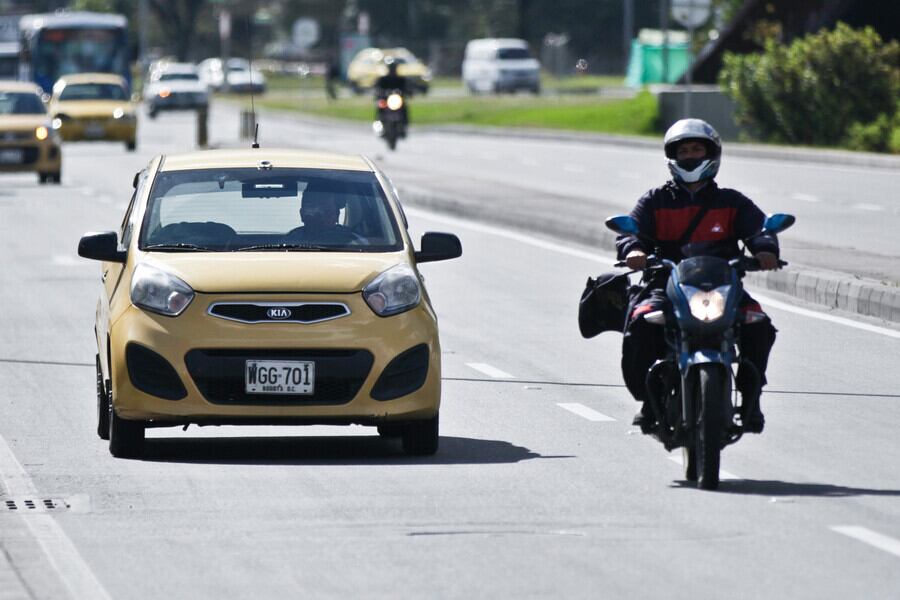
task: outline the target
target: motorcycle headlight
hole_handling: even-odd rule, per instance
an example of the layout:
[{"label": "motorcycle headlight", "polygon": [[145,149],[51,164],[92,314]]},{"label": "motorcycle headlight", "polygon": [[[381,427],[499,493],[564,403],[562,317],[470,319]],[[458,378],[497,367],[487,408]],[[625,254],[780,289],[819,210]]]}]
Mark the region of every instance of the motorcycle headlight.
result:
[{"label": "motorcycle headlight", "polygon": [[421,293],[419,281],[413,269],[408,264],[398,264],[375,277],[363,290],[363,298],[373,311],[380,316],[391,316],[409,310],[417,306],[421,298]]},{"label": "motorcycle headlight", "polygon": [[695,318],[701,321],[714,321],[722,317],[724,313],[726,302],[730,289],[730,285],[721,286],[710,291],[706,292],[692,286],[682,285],[681,287],[688,301],[691,313]]},{"label": "motorcycle headlight", "polygon": [[159,269],[141,263],[135,269],[132,279],[130,292],[132,303],[141,308],[168,316],[177,316],[185,310],[194,297],[194,292],[189,285],[177,277]]},{"label": "motorcycle headlight", "polygon": [[391,110],[399,110],[403,105],[403,99],[401,95],[397,94],[390,94],[387,99],[387,107]]}]

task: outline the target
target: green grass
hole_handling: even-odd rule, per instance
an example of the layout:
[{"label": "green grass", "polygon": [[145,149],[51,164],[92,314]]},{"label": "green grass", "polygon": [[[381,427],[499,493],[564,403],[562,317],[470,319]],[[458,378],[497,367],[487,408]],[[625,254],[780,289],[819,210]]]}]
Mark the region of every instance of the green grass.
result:
[{"label": "green grass", "polygon": [[[634,98],[613,100],[594,96],[463,96],[450,98],[419,96],[413,98],[408,106],[413,124],[462,124],[507,127],[528,127],[638,135],[656,135],[657,105],[655,98],[648,92],[643,92]],[[258,106],[272,109],[289,110],[327,117],[363,121],[372,120],[374,110],[371,99],[367,96],[329,101],[322,96],[278,93],[273,92],[257,100]]]}]

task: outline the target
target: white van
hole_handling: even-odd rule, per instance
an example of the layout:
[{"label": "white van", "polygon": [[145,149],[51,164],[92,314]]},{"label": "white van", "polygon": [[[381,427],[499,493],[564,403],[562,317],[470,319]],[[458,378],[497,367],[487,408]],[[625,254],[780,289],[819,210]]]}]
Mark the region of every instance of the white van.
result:
[{"label": "white van", "polygon": [[540,92],[540,64],[531,54],[528,44],[523,39],[503,38],[472,39],[467,43],[462,68],[463,81],[472,93],[511,92],[523,89],[536,94]]}]

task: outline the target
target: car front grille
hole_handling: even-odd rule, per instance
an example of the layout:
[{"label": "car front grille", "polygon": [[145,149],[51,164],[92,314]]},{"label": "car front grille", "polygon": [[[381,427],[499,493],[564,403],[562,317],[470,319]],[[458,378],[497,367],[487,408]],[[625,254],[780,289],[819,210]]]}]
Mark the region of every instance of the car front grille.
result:
[{"label": "car front grille", "polygon": [[[185,362],[192,379],[207,401],[214,404],[235,405],[335,405],[348,403],[355,397],[370,371],[374,360],[372,354],[365,350],[334,350],[316,349],[304,350],[282,349],[196,349],[186,353]],[[245,365],[248,360],[314,361],[315,365],[314,393],[309,395],[249,394],[245,393]]]},{"label": "car front grille", "polygon": [[216,303],[209,306],[208,313],[213,316],[245,323],[261,323],[282,322],[310,324],[339,318],[350,314],[350,310],[344,303],[282,303],[261,302],[257,303]]}]

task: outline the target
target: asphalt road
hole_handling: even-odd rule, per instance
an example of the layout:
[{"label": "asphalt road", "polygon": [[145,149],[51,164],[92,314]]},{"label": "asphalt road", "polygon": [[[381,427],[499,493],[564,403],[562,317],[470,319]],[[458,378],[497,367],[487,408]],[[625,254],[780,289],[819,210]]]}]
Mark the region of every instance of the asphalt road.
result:
[{"label": "asphalt road", "polygon": [[[6,247],[0,281],[0,598],[317,598],[321,597],[676,598],[888,598],[900,591],[900,478],[896,432],[900,424],[895,372],[900,330],[808,310],[789,299],[759,293],[779,330],[764,401],[768,430],[725,450],[721,491],[701,492],[684,482],[676,458],[629,426],[635,405],[620,382],[617,333],[583,341],[575,325],[575,301],[586,276],[610,268],[606,257],[590,248],[409,208],[412,231],[454,231],[463,241],[463,258],[421,267],[440,319],[444,378],[441,450],[434,458],[409,458],[365,427],[153,429],[146,460],[113,460],[95,434],[92,325],[100,268],[74,256],[82,232],[116,228],[130,194],[132,174],[154,154],[190,146],[192,120],[186,115],[164,115],[143,126],[137,155],[110,144],[66,145],[62,187],[42,187],[30,176],[4,176],[0,196],[0,231]],[[448,159],[452,146],[465,150],[467,139],[443,137],[429,160],[416,139],[381,163],[399,186],[452,184],[453,164],[467,164],[472,178],[522,190],[542,179],[540,165],[493,174],[479,154],[488,142],[473,139],[470,155]],[[351,150],[352,134],[281,126],[274,133],[301,145]],[[237,120],[215,124],[213,141],[234,143]],[[383,154],[373,140],[358,136],[359,151]],[[580,187],[564,179],[554,184],[574,192]],[[623,208],[634,190],[623,185],[621,192]],[[551,165],[566,164],[560,150]]]}]

